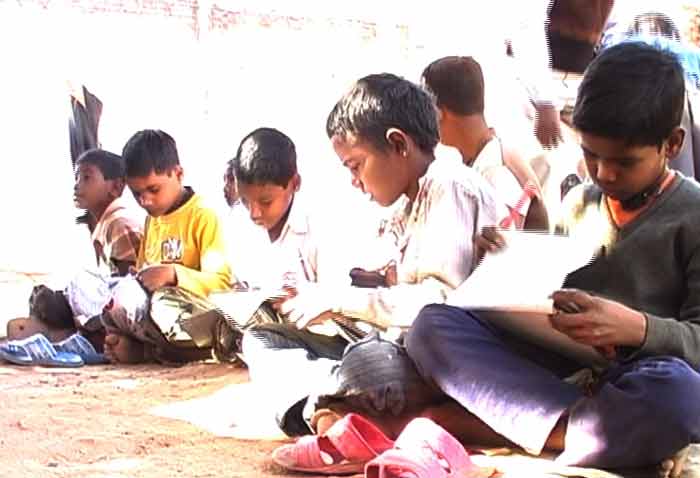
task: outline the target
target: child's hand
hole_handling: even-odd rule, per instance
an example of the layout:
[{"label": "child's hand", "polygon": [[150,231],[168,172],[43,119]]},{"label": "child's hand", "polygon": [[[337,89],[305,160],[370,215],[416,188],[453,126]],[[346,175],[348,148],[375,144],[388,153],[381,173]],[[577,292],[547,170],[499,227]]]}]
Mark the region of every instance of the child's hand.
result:
[{"label": "child's hand", "polygon": [[598,348],[608,358],[614,358],[614,347],[621,346],[640,347],[643,343],[646,332],[646,317],[641,313],[614,301],[594,296],[586,292],[574,289],[565,289],[554,292],[551,297],[554,301],[556,312],[549,317],[554,328],[567,335],[578,342]]},{"label": "child's hand", "polygon": [[556,148],[563,139],[561,131],[559,111],[550,105],[536,105],[535,132],[535,134],[539,142],[546,149]]},{"label": "child's hand", "polygon": [[142,269],[137,273],[136,277],[149,292],[153,292],[158,289],[164,287],[177,285],[177,278],[174,266],[170,265],[152,265]]},{"label": "child's hand", "polygon": [[327,295],[322,293],[316,284],[303,284],[295,288],[294,292],[290,294],[288,298],[280,300],[273,305],[280,314],[284,316],[291,322],[296,324],[297,328],[301,329],[324,322],[331,318],[332,314]]},{"label": "child's hand", "polygon": [[474,241],[477,257],[480,262],[486,252],[496,252],[506,247],[505,237],[500,233],[496,227],[492,226],[488,226],[483,228],[481,232],[475,235]]}]

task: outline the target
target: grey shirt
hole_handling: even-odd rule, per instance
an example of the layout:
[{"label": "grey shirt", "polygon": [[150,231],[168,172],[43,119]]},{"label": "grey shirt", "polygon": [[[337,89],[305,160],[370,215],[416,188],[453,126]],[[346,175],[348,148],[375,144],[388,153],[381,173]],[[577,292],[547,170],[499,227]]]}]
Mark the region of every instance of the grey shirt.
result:
[{"label": "grey shirt", "polygon": [[572,190],[567,199],[568,213],[558,228],[562,232],[586,238],[598,252],[590,264],[569,274],[564,287],[576,288],[617,301],[647,315],[647,333],[643,343],[638,350],[620,350],[630,357],[669,355],[681,358],[697,369],[700,364],[700,185],[690,179],[678,175],[649,208],[625,226],[618,228],[612,220],[601,190],[592,184]]}]

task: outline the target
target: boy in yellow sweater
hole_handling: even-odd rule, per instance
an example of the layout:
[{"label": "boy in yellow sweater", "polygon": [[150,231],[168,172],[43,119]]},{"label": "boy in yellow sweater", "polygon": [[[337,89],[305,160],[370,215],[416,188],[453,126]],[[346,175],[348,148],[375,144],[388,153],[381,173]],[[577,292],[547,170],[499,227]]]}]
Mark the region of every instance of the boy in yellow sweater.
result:
[{"label": "boy in yellow sweater", "polygon": [[228,289],[231,284],[231,272],[226,256],[221,224],[214,210],[203,204],[202,198],[189,187],[183,185],[183,170],[180,164],[175,142],[171,136],[161,130],[144,130],[135,134],[125,145],[122,155],[126,165],[127,183],[135,199],[148,213],[145,230],[136,265],[136,278],[150,295],[150,316],[139,320],[119,307],[113,307],[102,315],[106,327],[105,354],[112,363],[137,363],[154,359],[179,362],[205,357],[211,354],[212,341],[191,330],[197,328],[197,319],[203,318],[211,307],[205,299],[211,291]]}]

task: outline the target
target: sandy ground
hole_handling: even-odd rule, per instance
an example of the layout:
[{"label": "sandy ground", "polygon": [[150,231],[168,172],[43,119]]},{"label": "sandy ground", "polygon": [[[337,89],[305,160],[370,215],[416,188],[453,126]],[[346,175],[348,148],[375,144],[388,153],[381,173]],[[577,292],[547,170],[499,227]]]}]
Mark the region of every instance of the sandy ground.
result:
[{"label": "sandy ground", "polygon": [[[154,365],[125,367],[97,366],[69,369],[29,368],[0,365],[0,465],[0,476],[79,478],[152,478],[168,476],[229,478],[299,476],[286,473],[269,460],[270,453],[281,441],[257,441],[222,438],[188,422],[156,416],[153,409],[196,399],[198,413],[206,412],[212,397],[221,396],[237,408],[221,420],[230,420],[230,415],[245,416],[256,410],[255,399],[251,393],[243,404],[230,391],[250,391],[246,370],[231,365],[199,363],[176,368],[166,368]],[[540,478],[555,476],[545,463],[542,469],[533,459],[532,462],[512,462],[501,476],[516,478]],[[694,450],[690,465],[683,478],[696,478],[698,474],[698,452]],[[623,475],[637,478],[656,476],[649,470]],[[590,469],[584,476],[608,478],[614,476]]]},{"label": "sandy ground", "polygon": [[110,366],[88,367],[68,371],[44,368],[25,368],[0,366],[0,427],[3,431],[0,441],[0,472],[4,476],[94,478],[158,477],[169,476],[198,477],[257,477],[280,476],[281,472],[268,459],[269,454],[280,442],[241,441],[229,438],[218,438],[199,428],[182,421],[156,417],[148,411],[156,406],[208,395],[230,384],[247,381],[247,371],[227,365],[213,364],[193,364],[180,368],[166,368],[151,366],[120,368]]},{"label": "sandy ground", "polygon": [[[282,442],[269,440],[239,440],[229,435],[246,436],[246,430],[253,430],[252,436],[271,436],[278,432],[265,409],[265,396],[249,383],[246,369],[226,364],[198,363],[172,369],[156,365],[130,366],[88,366],[77,369],[57,369],[37,367],[18,367],[0,363],[0,476],[79,478],[225,477],[229,478],[302,476],[289,474],[271,462],[269,453]],[[31,282],[11,280],[0,274],[0,337],[4,331],[6,319],[24,312]],[[549,461],[507,456],[498,464],[504,478],[542,478],[555,475]],[[695,447],[683,478],[700,478],[700,447]],[[649,469],[623,475],[638,477],[652,477],[656,474]],[[596,470],[582,475],[599,478],[613,476]],[[184,415],[189,421],[167,418]],[[260,432],[272,430],[270,424],[276,429],[271,435]]]}]

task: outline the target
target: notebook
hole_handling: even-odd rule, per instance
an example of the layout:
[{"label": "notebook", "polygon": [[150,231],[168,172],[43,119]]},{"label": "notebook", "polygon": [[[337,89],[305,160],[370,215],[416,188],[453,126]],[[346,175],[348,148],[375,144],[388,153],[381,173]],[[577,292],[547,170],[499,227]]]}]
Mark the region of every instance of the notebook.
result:
[{"label": "notebook", "polygon": [[574,341],[551,326],[548,315],[554,312],[553,303],[549,296],[563,285],[568,274],[586,265],[592,260],[594,251],[569,237],[539,232],[511,231],[501,231],[507,247],[495,253],[487,253],[481,263],[467,279],[447,297],[447,304],[476,312],[480,317],[522,337],[589,365],[605,365],[608,361],[594,348]]}]

